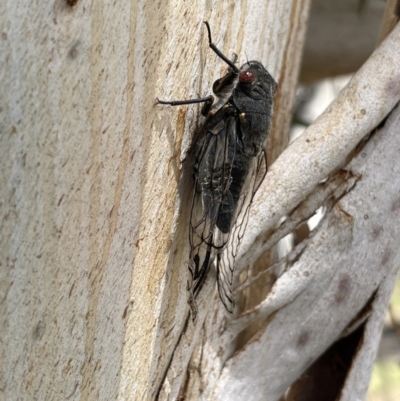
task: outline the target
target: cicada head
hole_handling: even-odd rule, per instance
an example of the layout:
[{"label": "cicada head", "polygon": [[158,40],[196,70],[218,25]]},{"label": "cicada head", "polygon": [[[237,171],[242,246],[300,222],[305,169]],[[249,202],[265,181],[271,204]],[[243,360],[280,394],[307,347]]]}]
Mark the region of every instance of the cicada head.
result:
[{"label": "cicada head", "polygon": [[263,91],[265,96],[273,98],[277,90],[277,84],[273,78],[261,63],[257,61],[251,61],[244,64],[240,69],[238,77],[238,88],[248,95],[251,95],[251,93],[256,93],[261,94]]}]

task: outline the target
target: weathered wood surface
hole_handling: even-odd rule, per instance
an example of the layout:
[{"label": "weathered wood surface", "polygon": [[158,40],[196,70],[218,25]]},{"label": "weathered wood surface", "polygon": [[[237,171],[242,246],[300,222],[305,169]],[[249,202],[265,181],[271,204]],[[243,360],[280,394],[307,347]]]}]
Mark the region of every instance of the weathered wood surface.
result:
[{"label": "weathered wood surface", "polygon": [[[398,165],[390,158],[398,143],[379,139],[383,131],[375,135],[364,150],[369,163],[359,158],[347,180],[336,177],[340,191],[349,192],[331,210],[315,236],[310,239],[300,259],[277,281],[273,292],[253,314],[230,322],[215,295],[215,278],[211,274],[199,299],[200,312],[197,325],[187,321],[188,312],[186,288],[188,248],[186,217],[188,210],[186,182],[181,178],[183,155],[198,121],[198,107],[154,107],[155,97],[183,99],[209,94],[212,83],[226,68],[208,48],[202,20],[210,21],[214,42],[227,54],[238,53],[240,63],[248,59],[260,59],[279,83],[273,126],[268,151],[271,162],[277,159],[255,205],[244,251],[254,242],[257,255],[266,250],[254,239],[271,232],[275,223],[316,190],[317,183],[342,162],[348,150],[384,118],[399,99],[399,28],[395,29],[382,53],[385,62],[379,65],[379,80],[370,75],[367,88],[348,89],[348,109],[359,110],[359,118],[336,148],[329,147],[323,117],[309,131],[278,158],[287,144],[291,112],[310,0],[277,1],[217,2],[90,2],[79,0],[72,6],[61,0],[52,3],[19,1],[0,2],[0,142],[0,214],[2,225],[0,236],[0,398],[8,400],[111,400],[176,399],[179,393],[195,400],[201,388],[204,398],[234,400],[233,396],[268,393],[268,400],[275,400],[308,364],[293,349],[302,332],[296,319],[310,326],[309,336],[300,341],[314,358],[340,334],[350,318],[350,311],[343,311],[343,322],[330,333],[324,325],[325,338],[313,342],[317,325],[334,315],[321,313],[331,297],[337,295],[336,310],[340,312],[349,301],[356,299],[352,312],[365,302],[367,291],[359,292],[357,282],[370,276],[363,288],[377,289],[376,325],[369,329],[374,342],[381,320],[398,256],[385,235],[397,234],[395,224],[386,229],[383,210],[397,214],[394,178],[382,165],[388,162],[395,173]],[[367,262],[380,260],[382,267],[369,276],[367,263],[354,271],[344,261],[337,272],[321,261],[329,254],[321,248],[324,240],[335,255],[346,250],[341,258],[351,257],[361,265],[356,253],[364,252]],[[245,374],[259,371],[246,361],[278,346],[285,346],[267,378],[265,370],[255,381]],[[269,315],[269,325],[259,332],[259,342],[251,341],[239,350],[231,340],[253,319],[263,319]],[[328,110],[333,117],[331,138],[349,118],[344,99]],[[313,299],[320,314],[307,320],[305,304]],[[376,231],[376,253],[365,241],[355,247],[355,239],[366,239]],[[293,162],[307,178],[299,189]],[[305,140],[323,146],[312,153]],[[362,393],[366,378],[354,380]],[[381,200],[371,182],[386,192]],[[359,219],[359,213],[368,208],[368,219]],[[370,195],[361,204],[355,194]],[[383,129],[398,117],[393,113]],[[370,232],[375,223],[384,228]],[[380,151],[381,165],[372,144]],[[352,224],[342,213],[352,215]],[[298,300],[306,297],[301,310]],[[319,204],[313,197],[310,208]],[[233,377],[241,378],[232,387]],[[245,268],[243,257],[238,269]]]},{"label": "weathered wood surface", "polygon": [[155,98],[188,98],[210,93],[211,84],[226,68],[209,49],[202,21],[209,19],[215,43],[227,54],[237,53],[241,63],[248,57],[261,60],[281,85],[276,129],[270,153],[275,158],[287,144],[290,116],[309,1],[231,2],[129,2],[78,1],[30,2],[20,0],[0,2],[1,110],[1,288],[1,363],[0,386],[1,397],[8,400],[63,399],[75,400],[154,399],[188,314],[186,287],[188,250],[185,217],[187,201],[178,185],[181,167],[180,161],[197,121],[197,107],[173,109],[154,106]]}]

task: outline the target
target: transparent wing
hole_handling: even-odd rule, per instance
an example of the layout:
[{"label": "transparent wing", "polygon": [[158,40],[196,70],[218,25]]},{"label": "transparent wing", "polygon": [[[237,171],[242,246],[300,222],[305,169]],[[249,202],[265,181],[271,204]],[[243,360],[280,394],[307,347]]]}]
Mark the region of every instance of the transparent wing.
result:
[{"label": "transparent wing", "polygon": [[228,224],[230,209],[227,205],[230,201],[229,188],[232,180],[231,176],[236,150],[237,119],[233,115],[229,116],[229,110],[221,110],[205,127],[205,132],[200,146],[196,153],[196,160],[194,168],[194,190],[191,208],[190,225],[189,235],[191,250],[189,268],[192,278],[192,283],[189,283],[189,288],[196,296],[200,289],[209,268],[213,255],[222,251],[228,242],[230,233],[230,228]]},{"label": "transparent wing", "polygon": [[228,311],[232,313],[235,305],[232,290],[234,275],[234,265],[237,254],[247,226],[250,208],[254,196],[265,176],[267,171],[266,151],[263,148],[256,157],[251,157],[248,172],[245,178],[243,186],[238,198],[236,211],[235,212],[234,221],[226,248],[221,252],[217,254],[216,262],[218,289],[221,300]]},{"label": "transparent wing", "polygon": [[234,264],[237,253],[247,225],[250,206],[253,198],[266,173],[266,155],[264,150],[260,150],[254,154],[254,148],[245,150],[242,141],[238,125],[238,117],[228,108],[221,108],[205,127],[197,153],[194,168],[194,191],[191,208],[190,225],[190,242],[191,250],[189,266],[192,281],[187,285],[190,292],[193,309],[196,308],[194,298],[198,294],[213,260],[216,262],[218,288],[220,297],[227,310],[232,313],[234,306],[232,291]]}]

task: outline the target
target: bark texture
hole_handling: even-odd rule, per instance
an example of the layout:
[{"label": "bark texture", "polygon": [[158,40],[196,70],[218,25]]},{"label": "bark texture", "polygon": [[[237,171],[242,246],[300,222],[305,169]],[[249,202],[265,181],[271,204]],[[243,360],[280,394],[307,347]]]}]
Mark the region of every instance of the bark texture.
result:
[{"label": "bark texture", "polygon": [[[397,26],[338,102],[286,151],[292,106],[307,23],[310,0],[160,2],[61,0],[45,1],[9,0],[0,3],[0,178],[0,215],[2,226],[0,237],[0,398],[6,400],[174,400],[182,397],[188,400],[278,400],[293,382],[288,395],[308,389],[301,376],[332,344],[349,333],[360,333],[353,361],[335,391],[363,398],[385,310],[400,260],[395,241],[398,236],[399,190],[398,140],[394,134],[400,111],[395,110],[348,167],[345,158],[361,139],[385,119],[400,99],[400,34]],[[155,98],[186,99],[210,94],[213,81],[223,74],[225,67],[209,48],[202,20],[209,20],[215,44],[226,54],[238,53],[240,64],[248,58],[262,61],[279,85],[268,153],[273,166],[256,201],[238,267],[238,300],[257,280],[249,266],[323,204],[327,212],[321,225],[284,260],[286,269],[257,307],[233,319],[226,315],[215,293],[215,276],[211,272],[199,297],[199,316],[196,324],[189,320],[186,287],[188,254],[187,216],[190,205],[190,172],[180,164],[199,120],[198,106],[176,108],[155,106]],[[264,270],[274,261],[271,256],[261,262]],[[285,223],[275,227],[284,215]]]}]

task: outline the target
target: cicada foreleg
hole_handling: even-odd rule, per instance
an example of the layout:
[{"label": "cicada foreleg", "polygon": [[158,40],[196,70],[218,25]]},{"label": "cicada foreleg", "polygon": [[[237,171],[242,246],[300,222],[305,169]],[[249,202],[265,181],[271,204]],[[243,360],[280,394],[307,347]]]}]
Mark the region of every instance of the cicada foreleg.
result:
[{"label": "cicada foreleg", "polygon": [[234,74],[237,75],[239,74],[239,69],[235,64],[236,59],[236,55],[233,61],[232,61],[220,51],[212,41],[211,32],[211,30],[208,21],[204,21],[205,24],[207,28],[209,41],[209,46],[217,55],[219,57],[228,64]]}]

